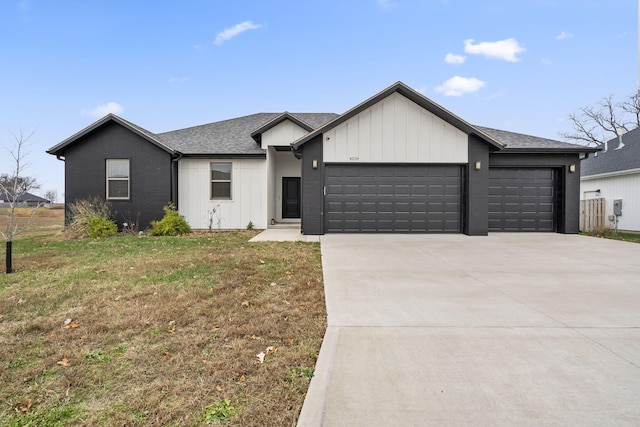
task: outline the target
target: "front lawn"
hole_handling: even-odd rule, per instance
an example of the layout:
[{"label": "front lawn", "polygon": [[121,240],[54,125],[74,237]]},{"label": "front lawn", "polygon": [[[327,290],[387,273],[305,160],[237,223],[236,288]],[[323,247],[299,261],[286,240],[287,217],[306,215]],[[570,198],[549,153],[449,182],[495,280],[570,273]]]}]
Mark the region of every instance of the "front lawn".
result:
[{"label": "front lawn", "polygon": [[[0,274],[0,424],[9,426],[124,425],[190,426],[212,424],[255,426],[294,426],[313,371],[326,324],[319,244],[302,243],[247,243],[256,231],[197,234],[184,237],[144,237],[124,236],[101,240],[66,241],[54,236],[30,236],[13,242],[13,274]],[[0,257],[4,261],[4,244],[0,250]]]}]

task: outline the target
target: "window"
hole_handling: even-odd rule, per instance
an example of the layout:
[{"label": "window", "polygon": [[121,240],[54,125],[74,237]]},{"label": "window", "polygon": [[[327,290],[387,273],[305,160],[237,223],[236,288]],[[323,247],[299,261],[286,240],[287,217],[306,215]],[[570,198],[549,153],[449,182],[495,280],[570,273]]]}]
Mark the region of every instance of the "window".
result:
[{"label": "window", "polygon": [[232,163],[217,163],[211,163],[211,199],[231,199],[231,181]]},{"label": "window", "polygon": [[130,184],[129,179],[129,159],[107,159],[107,199],[118,199],[122,200],[129,199]]}]

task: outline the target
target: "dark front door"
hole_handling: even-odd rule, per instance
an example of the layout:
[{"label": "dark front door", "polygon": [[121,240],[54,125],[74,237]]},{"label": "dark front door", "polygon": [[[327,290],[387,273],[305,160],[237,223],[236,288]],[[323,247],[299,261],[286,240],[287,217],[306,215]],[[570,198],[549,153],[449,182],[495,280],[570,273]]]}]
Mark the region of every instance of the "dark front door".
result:
[{"label": "dark front door", "polygon": [[283,202],[282,209],[282,218],[290,219],[291,218],[301,218],[300,205],[300,177],[283,177],[282,198]]}]

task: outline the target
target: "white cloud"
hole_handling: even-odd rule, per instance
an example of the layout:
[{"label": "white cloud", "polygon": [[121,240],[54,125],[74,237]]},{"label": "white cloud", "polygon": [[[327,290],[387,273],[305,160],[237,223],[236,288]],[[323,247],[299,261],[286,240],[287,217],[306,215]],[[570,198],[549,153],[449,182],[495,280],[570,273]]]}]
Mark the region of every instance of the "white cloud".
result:
[{"label": "white cloud", "polygon": [[465,62],[466,58],[466,57],[462,55],[458,55],[450,53],[448,53],[445,57],[445,62],[449,64],[461,64]]},{"label": "white cloud", "polygon": [[221,45],[225,42],[248,30],[253,30],[262,28],[263,26],[259,24],[255,24],[251,21],[245,21],[234,26],[226,29],[219,33],[218,34],[214,42],[215,45]]},{"label": "white cloud", "polygon": [[469,78],[457,76],[454,76],[443,83],[442,85],[435,88],[436,92],[442,93],[446,96],[461,96],[465,94],[476,92],[486,85],[486,83],[476,78]]},{"label": "white cloud", "polygon": [[555,37],[557,41],[558,40],[562,40],[573,37],[573,34],[565,31],[563,31]]},{"label": "white cloud", "polygon": [[115,102],[108,102],[107,104],[99,105],[94,109],[84,113],[90,116],[97,118],[100,118],[106,115],[111,113],[115,114],[119,114],[123,111],[123,107],[119,104]]},{"label": "white cloud", "polygon": [[520,59],[516,55],[527,50],[519,45],[516,39],[512,38],[493,42],[482,42],[475,44],[473,39],[464,40],[465,49],[465,53],[482,55],[491,58],[500,59],[511,62],[518,62]]}]

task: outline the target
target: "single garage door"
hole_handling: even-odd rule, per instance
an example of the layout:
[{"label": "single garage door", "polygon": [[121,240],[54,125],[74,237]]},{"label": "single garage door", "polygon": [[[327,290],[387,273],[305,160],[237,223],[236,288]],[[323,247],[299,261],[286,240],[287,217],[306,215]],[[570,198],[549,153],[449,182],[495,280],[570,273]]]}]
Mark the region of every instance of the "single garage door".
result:
[{"label": "single garage door", "polygon": [[462,178],[463,170],[460,165],[327,165],[325,169],[325,232],[461,232],[462,202]]},{"label": "single garage door", "polygon": [[557,224],[557,180],[554,168],[489,168],[489,231],[555,232]]}]

